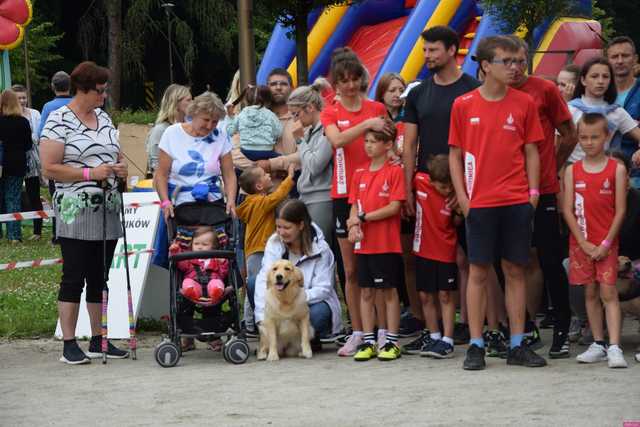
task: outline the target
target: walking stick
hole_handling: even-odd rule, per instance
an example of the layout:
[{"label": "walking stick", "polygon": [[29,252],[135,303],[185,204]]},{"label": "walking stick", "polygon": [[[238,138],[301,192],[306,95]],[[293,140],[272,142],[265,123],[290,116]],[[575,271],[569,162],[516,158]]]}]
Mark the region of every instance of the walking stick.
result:
[{"label": "walking stick", "polygon": [[[126,274],[128,309],[129,331],[130,336],[129,341],[129,348],[131,352],[132,359],[136,361],[137,355],[136,357],[137,342],[135,332],[135,320],[133,311],[132,296],[130,278],[127,237],[126,228],[125,214],[123,194],[124,188],[120,195],[120,200],[121,204],[120,208],[121,218],[121,223],[123,232],[124,248],[124,261]],[[127,183],[123,183],[125,187]]]},{"label": "walking stick", "polygon": [[107,284],[108,276],[106,234],[106,181],[102,181],[101,183],[103,199],[103,228],[102,232],[103,242],[103,282],[101,316],[101,339],[102,361],[103,365],[107,363],[108,340],[107,336],[108,332],[107,316],[108,300],[108,292],[109,292]]}]

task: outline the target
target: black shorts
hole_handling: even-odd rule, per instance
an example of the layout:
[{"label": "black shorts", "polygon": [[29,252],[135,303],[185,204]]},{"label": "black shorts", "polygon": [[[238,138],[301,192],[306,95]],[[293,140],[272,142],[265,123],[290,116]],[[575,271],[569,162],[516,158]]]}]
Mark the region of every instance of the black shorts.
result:
[{"label": "black shorts", "polygon": [[462,221],[458,227],[456,227],[456,229],[458,240],[458,244],[462,249],[466,256],[468,251],[467,247],[466,226],[466,222]]},{"label": "black shorts", "polygon": [[416,290],[428,293],[435,293],[439,291],[454,291],[458,289],[457,282],[458,269],[456,263],[448,263],[416,256]]},{"label": "black shorts", "polygon": [[335,234],[337,238],[347,238],[348,234],[347,221],[350,215],[351,206],[348,202],[348,198],[340,198],[338,199],[333,199],[333,215],[335,223]]},{"label": "black shorts", "polygon": [[400,289],[404,284],[404,267],[402,255],[397,253],[389,253],[385,254],[356,254],[358,285],[362,288],[388,289],[391,288]]},{"label": "black shorts", "polygon": [[533,207],[529,202],[523,204],[495,207],[470,209],[466,221],[466,228],[469,262],[475,264],[492,264],[498,257],[516,264],[524,265],[528,263],[531,244],[532,228],[532,222],[534,211]]}]

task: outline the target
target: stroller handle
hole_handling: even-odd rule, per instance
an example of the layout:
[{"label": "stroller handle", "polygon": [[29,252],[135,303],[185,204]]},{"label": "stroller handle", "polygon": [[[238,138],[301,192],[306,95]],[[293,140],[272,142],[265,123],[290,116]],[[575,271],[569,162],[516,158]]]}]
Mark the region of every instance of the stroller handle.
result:
[{"label": "stroller handle", "polygon": [[192,259],[207,259],[216,258],[235,259],[236,255],[234,251],[228,250],[214,250],[210,251],[196,251],[183,252],[170,256],[169,259],[170,261],[175,262]]}]

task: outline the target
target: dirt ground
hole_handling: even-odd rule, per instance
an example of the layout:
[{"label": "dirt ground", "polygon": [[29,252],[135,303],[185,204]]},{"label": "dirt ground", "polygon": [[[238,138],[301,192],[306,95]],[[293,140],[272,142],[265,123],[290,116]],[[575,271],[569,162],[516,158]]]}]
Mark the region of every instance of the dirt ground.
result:
[{"label": "dirt ground", "polygon": [[[487,358],[488,367],[485,371],[469,372],[461,369],[465,348],[457,347],[454,359],[439,361],[409,355],[390,363],[375,361],[360,363],[335,356],[333,348],[328,346],[311,360],[287,359],[272,363],[256,361],[253,355],[246,364],[237,366],[226,363],[221,354],[205,350],[202,343],[196,352],[186,353],[176,368],[160,368],[153,359],[153,347],[159,342],[160,336],[142,337],[137,360],[110,361],[105,367],[98,360],[89,365],[69,366],[59,363],[61,343],[51,340],[23,340],[0,343],[0,426],[69,425],[84,423],[97,426],[218,425],[319,425],[369,426],[389,423],[393,425],[462,425],[623,426],[623,421],[640,420],[640,364],[633,361],[633,352],[640,342],[637,322],[627,320],[623,342],[630,369],[610,370],[605,364],[579,365],[572,359],[550,360],[548,367],[535,369],[507,366],[503,360]],[[574,344],[573,355],[585,348]],[[544,331],[545,343],[550,341],[549,331]]]}]

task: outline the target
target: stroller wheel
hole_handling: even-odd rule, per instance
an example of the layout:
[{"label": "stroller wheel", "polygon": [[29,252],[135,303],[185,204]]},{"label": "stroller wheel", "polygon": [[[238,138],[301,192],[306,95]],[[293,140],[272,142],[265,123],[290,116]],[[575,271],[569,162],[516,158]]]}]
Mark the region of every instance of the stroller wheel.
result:
[{"label": "stroller wheel", "polygon": [[235,364],[241,364],[245,363],[248,359],[250,354],[250,350],[249,346],[245,340],[233,337],[225,343],[223,350],[223,356],[226,361]]},{"label": "stroller wheel", "polygon": [[155,348],[154,355],[156,362],[161,366],[166,368],[173,367],[177,364],[181,356],[181,352],[179,346],[174,343],[170,341],[164,341]]}]

